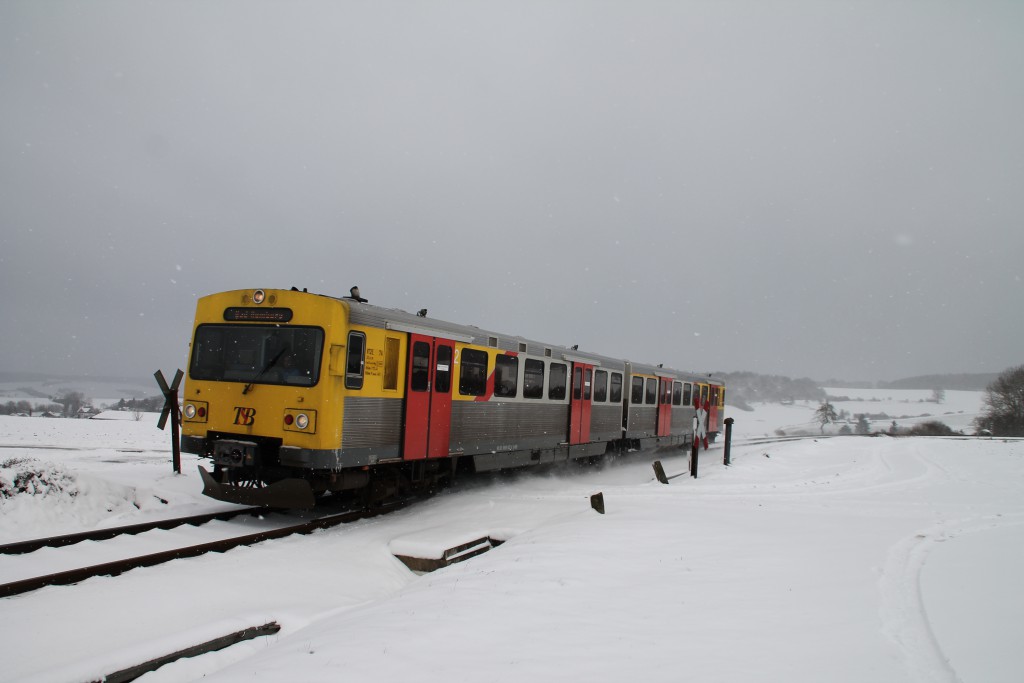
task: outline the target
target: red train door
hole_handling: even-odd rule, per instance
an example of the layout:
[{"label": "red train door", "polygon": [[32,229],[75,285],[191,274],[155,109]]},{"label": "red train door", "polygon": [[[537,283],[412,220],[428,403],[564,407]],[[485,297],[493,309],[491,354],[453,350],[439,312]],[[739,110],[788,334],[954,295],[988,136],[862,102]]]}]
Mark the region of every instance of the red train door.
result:
[{"label": "red train door", "polygon": [[719,412],[718,408],[719,400],[719,387],[711,385],[709,393],[709,399],[710,405],[708,408],[709,419],[708,417],[708,429],[709,433],[720,431],[719,426]]},{"label": "red train door", "polygon": [[452,366],[454,341],[411,333],[406,393],[405,431],[403,445],[403,457],[407,460],[448,456],[451,424],[452,394]]},{"label": "red train door", "polygon": [[657,436],[669,436],[671,427],[672,391],[672,380],[659,377],[658,407],[657,420]]},{"label": "red train door", "polygon": [[591,397],[594,365],[579,363],[573,363],[570,420],[570,445],[588,443],[590,439],[591,405]]}]

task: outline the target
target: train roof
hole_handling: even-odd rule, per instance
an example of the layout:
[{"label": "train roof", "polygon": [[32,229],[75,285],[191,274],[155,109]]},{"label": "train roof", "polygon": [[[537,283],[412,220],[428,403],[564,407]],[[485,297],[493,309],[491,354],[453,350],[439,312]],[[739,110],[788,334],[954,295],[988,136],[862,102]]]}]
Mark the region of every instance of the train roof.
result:
[{"label": "train roof", "polygon": [[721,380],[716,380],[707,375],[613,357],[565,346],[530,339],[520,336],[423,316],[394,308],[386,308],[351,298],[327,297],[341,301],[349,307],[351,321],[356,324],[399,331],[441,336],[462,342],[530,355],[590,363],[606,368],[623,369],[629,364],[633,372],[663,376],[676,379],[713,384],[722,384]]}]

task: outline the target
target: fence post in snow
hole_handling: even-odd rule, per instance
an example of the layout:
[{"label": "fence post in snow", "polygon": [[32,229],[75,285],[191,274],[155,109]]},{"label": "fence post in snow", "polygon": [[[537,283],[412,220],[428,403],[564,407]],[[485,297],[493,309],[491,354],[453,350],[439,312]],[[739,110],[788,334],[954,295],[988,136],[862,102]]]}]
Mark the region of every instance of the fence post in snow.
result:
[{"label": "fence post in snow", "polygon": [[728,467],[730,464],[731,439],[732,433],[732,427],[734,422],[733,418],[729,417],[724,420],[725,426],[724,457],[724,464]]},{"label": "fence post in snow", "polygon": [[665,473],[662,465],[660,461],[656,460],[652,466],[654,470],[657,480],[663,484],[669,484],[668,478]]}]

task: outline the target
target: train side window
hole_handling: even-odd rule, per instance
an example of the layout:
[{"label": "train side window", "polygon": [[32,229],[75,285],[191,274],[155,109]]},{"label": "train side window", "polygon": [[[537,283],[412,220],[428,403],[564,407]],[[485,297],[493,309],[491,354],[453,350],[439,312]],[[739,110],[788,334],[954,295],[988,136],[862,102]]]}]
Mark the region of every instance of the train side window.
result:
[{"label": "train side window", "polygon": [[385,340],[385,357],[383,381],[383,390],[398,390],[398,378],[399,356],[401,343],[399,339],[388,336]]},{"label": "train side window", "polygon": [[548,398],[551,400],[565,400],[566,394],[567,378],[568,374],[566,365],[559,363],[553,363],[550,365]]},{"label": "train side window", "polygon": [[657,403],[658,384],[658,380],[654,378],[648,378],[646,381],[646,386],[645,403],[653,405]]},{"label": "train side window", "polygon": [[438,345],[436,351],[436,365],[434,390],[436,393],[449,394],[451,387],[452,354],[453,354],[452,346],[447,345]]},{"label": "train side window", "polygon": [[488,352],[466,348],[461,353],[459,391],[461,395],[482,396],[486,394]]},{"label": "train side window", "polygon": [[543,390],[545,365],[543,361],[534,359],[526,359],[524,365],[524,381],[523,398],[538,399],[543,398]]},{"label": "train side window", "polygon": [[364,375],[365,353],[366,339],[365,334],[358,332],[350,332],[348,338],[345,386],[349,389],[361,389],[363,385]]},{"label": "train side window", "polygon": [[701,385],[700,404],[701,406],[705,405],[708,401],[709,397],[709,385]]},{"label": "train side window", "polygon": [[607,372],[602,370],[596,370],[594,377],[594,387],[593,402],[606,402],[607,398]]},{"label": "train side window", "polygon": [[582,377],[583,371],[581,367],[575,367],[573,374],[573,390],[572,396],[573,400],[579,400],[582,396],[582,383],[583,385]]},{"label": "train side window", "polygon": [[416,341],[413,346],[411,375],[410,378],[410,390],[420,392],[429,390],[430,360],[431,347],[429,343],[421,341]]},{"label": "train side window", "polygon": [[688,406],[692,405],[692,384],[688,382],[684,384],[683,393],[683,405]]},{"label": "train side window", "polygon": [[678,406],[682,405],[682,383],[677,381],[673,383],[672,406]]},{"label": "train side window", "polygon": [[517,393],[518,365],[518,357],[506,355],[500,355],[496,357],[495,372],[494,395],[501,397],[515,397]]},{"label": "train side window", "polygon": [[725,390],[724,388],[720,390],[719,399],[719,407],[724,407],[725,405]]},{"label": "train side window", "polygon": [[584,394],[583,396],[584,400],[589,401],[591,400],[592,390],[592,377],[593,373],[592,369],[587,368],[584,373]]},{"label": "train side window", "polygon": [[643,404],[644,386],[644,379],[641,377],[633,377],[631,383],[631,404]]},{"label": "train side window", "polygon": [[613,403],[621,403],[622,399],[622,390],[623,378],[621,373],[611,373],[610,390],[610,401]]}]

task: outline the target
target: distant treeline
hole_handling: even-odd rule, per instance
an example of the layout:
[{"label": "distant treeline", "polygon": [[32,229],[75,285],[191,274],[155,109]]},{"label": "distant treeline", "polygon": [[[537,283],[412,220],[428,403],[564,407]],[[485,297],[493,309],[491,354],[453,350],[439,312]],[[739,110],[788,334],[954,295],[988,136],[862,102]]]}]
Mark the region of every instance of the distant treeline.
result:
[{"label": "distant treeline", "polygon": [[919,389],[932,390],[936,389],[974,391],[983,391],[999,377],[999,373],[978,373],[976,374],[958,374],[930,375],[907,378],[888,382],[877,382],[877,388],[904,389]]},{"label": "distant treeline", "polygon": [[154,412],[158,412],[162,410],[165,400],[163,396],[153,396],[153,397],[138,399],[134,398],[126,400],[122,398],[119,402],[110,406],[112,409],[123,411],[127,410],[131,411]]},{"label": "distant treeline", "polygon": [[731,373],[715,373],[713,377],[724,381],[726,388],[726,402],[728,406],[745,410],[751,410],[748,402],[783,402],[801,400],[809,400],[820,401],[825,399],[826,393],[815,380],[807,378],[792,379],[788,377],[771,375],[763,375],[751,372],[733,372]]}]

